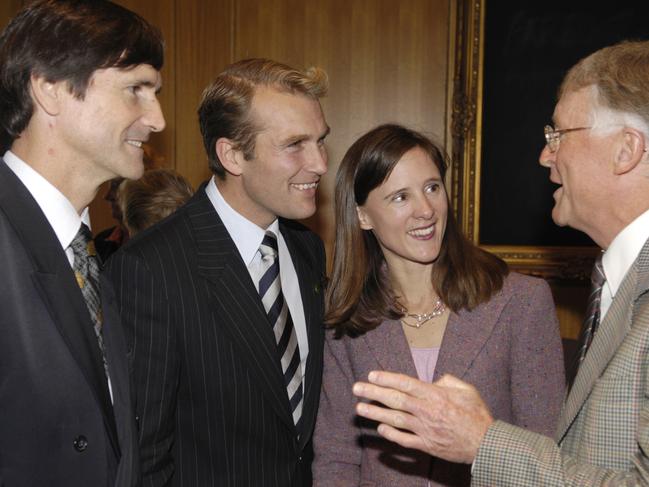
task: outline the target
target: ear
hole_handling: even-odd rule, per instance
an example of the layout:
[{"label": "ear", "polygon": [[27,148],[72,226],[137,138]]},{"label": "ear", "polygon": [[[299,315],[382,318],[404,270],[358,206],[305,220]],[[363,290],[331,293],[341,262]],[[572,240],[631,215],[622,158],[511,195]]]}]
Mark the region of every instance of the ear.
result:
[{"label": "ear", "polygon": [[371,222],[371,218],[367,214],[361,206],[356,206],[356,209],[358,217],[360,227],[364,230],[372,230],[373,226]]},{"label": "ear", "polygon": [[243,158],[243,155],[241,151],[235,148],[235,144],[230,139],[222,137],[217,140],[215,144],[215,150],[219,160],[227,172],[237,176],[241,175],[242,171],[241,163]]},{"label": "ear", "polygon": [[621,143],[615,155],[614,170],[614,175],[621,175],[633,170],[645,155],[647,149],[645,143],[645,138],[644,134],[635,128],[625,127],[623,131]]},{"label": "ear", "polygon": [[57,82],[51,82],[46,80],[41,76],[32,75],[30,79],[30,86],[32,95],[35,102],[41,109],[49,115],[56,116],[59,112],[63,94],[60,90],[67,89],[66,82],[61,81]]}]

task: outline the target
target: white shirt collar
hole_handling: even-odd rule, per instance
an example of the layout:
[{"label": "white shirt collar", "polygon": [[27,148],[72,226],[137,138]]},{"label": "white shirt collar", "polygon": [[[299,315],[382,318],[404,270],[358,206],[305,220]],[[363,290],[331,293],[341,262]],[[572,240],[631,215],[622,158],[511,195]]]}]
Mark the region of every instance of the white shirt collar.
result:
[{"label": "white shirt collar", "polygon": [[[235,244],[246,266],[250,265],[262,242],[265,232],[266,231],[240,214],[229,205],[218,190],[213,176],[210,180],[205,189],[207,195],[220,217],[223,223]],[[272,231],[279,237],[279,225],[276,218],[267,229]]]},{"label": "white shirt collar", "polygon": [[649,238],[649,209],[638,217],[618,234],[605,252],[602,259],[604,271],[606,278],[606,283],[609,288],[612,297],[614,297],[628,271],[633,263],[637,258],[644,244]]},{"label": "white shirt collar", "polygon": [[14,172],[34,198],[54,231],[63,249],[67,249],[77,233],[82,222],[89,226],[88,208],[84,209],[81,216],[77,213],[71,202],[54,186],[28,164],[10,151],[6,151],[3,158],[8,167]]}]

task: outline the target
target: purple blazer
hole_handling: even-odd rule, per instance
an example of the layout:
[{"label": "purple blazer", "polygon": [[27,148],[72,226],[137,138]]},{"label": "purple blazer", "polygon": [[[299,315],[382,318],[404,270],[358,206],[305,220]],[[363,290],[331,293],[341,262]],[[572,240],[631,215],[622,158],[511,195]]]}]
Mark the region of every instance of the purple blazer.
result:
[{"label": "purple blazer", "polygon": [[[564,393],[565,383],[562,349],[557,318],[549,286],[543,280],[512,273],[506,279],[502,290],[488,301],[470,312],[465,310],[450,315],[442,342],[434,379],[448,373],[474,385],[479,391],[495,418],[550,436],[554,433]],[[461,486],[470,485],[470,467],[441,460],[417,451],[402,448],[380,437],[376,431],[376,424],[355,415],[354,409],[357,399],[351,393],[352,383],[365,379],[371,370],[388,370],[418,377],[408,344],[399,321],[386,320],[379,327],[357,338],[344,337],[336,341],[330,331],[325,342],[323,386],[314,438],[313,486],[426,487],[430,479],[432,485]]]}]

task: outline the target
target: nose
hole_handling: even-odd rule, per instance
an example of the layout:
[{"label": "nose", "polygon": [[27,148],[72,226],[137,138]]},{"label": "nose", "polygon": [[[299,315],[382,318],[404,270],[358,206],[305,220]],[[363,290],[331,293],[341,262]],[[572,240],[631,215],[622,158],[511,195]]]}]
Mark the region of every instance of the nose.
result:
[{"label": "nose", "polygon": [[165,128],[166,124],[165,120],[159,101],[156,96],[150,103],[143,118],[143,123],[150,128],[151,132],[160,132]]},{"label": "nose", "polygon": [[326,148],[324,144],[317,144],[313,152],[309,158],[309,164],[308,169],[312,172],[319,175],[323,175],[327,172],[328,166],[328,156]]},{"label": "nose", "polygon": [[556,153],[551,152],[548,145],[546,144],[541,152],[539,157],[539,161],[540,165],[544,167],[549,168],[554,164]]},{"label": "nose", "polygon": [[434,208],[430,200],[425,195],[421,195],[415,209],[415,217],[422,219],[430,219],[434,214]]}]

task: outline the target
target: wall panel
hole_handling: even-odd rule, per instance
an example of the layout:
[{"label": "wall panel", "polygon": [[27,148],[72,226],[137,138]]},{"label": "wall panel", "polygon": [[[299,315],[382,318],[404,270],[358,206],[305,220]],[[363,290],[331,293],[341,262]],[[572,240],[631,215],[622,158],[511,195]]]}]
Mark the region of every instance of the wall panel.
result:
[{"label": "wall panel", "polygon": [[200,135],[196,112],[202,91],[223,68],[231,62],[232,30],[232,0],[203,1],[199,0],[176,0],[175,12],[176,24],[176,89],[175,93],[177,110],[176,117],[176,143],[175,166],[177,170],[188,178],[195,187],[210,175],[207,165],[207,159]]},{"label": "wall panel", "polygon": [[0,30],[4,28],[9,21],[15,14],[20,8],[23,4],[23,0],[3,0],[0,3]]}]

